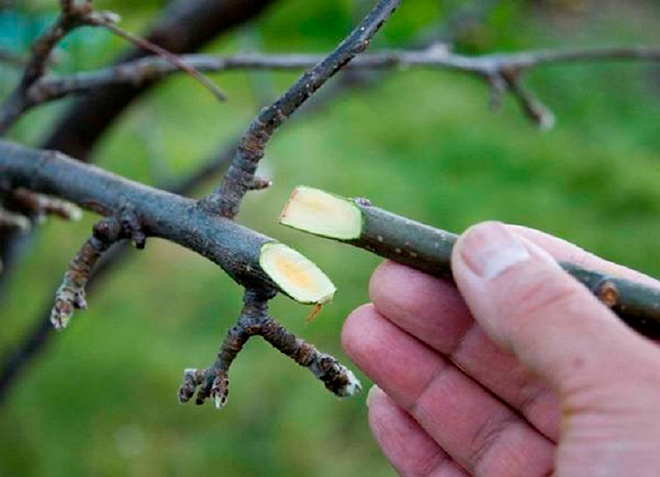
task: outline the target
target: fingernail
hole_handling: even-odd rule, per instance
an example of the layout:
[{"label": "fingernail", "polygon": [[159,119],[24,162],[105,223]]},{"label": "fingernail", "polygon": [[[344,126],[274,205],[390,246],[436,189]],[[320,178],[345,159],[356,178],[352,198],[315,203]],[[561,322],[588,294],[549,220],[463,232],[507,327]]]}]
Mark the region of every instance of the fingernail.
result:
[{"label": "fingernail", "polygon": [[519,239],[501,223],[494,222],[489,224],[476,227],[466,235],[460,243],[460,256],[474,273],[485,280],[491,280],[513,266],[530,258],[530,254]]},{"label": "fingernail", "polygon": [[366,402],[367,407],[370,407],[371,404],[375,398],[376,394],[383,391],[376,385],[373,385],[369,390],[367,395]]}]

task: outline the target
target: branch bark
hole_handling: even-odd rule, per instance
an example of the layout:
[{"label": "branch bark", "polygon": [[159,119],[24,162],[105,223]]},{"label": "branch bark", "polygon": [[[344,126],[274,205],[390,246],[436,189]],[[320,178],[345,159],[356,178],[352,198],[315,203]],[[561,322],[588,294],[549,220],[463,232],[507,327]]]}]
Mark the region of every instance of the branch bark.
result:
[{"label": "branch bark", "polygon": [[[272,4],[275,0],[174,0],[144,36],[146,40],[174,54],[180,54],[196,51],[216,37],[256,17]],[[155,80],[138,85],[117,85],[97,89],[71,105],[57,122],[50,136],[44,141],[43,149],[56,150],[85,162],[89,161],[95,145],[115,119],[134,101],[159,82]],[[0,277],[0,294],[2,294],[11,271],[20,256],[28,247],[31,234],[22,235],[8,231],[0,232],[0,259],[5,265],[5,272]],[[136,47],[128,50],[119,57],[116,64],[151,56],[148,52]]]},{"label": "branch bark", "polygon": [[328,390],[341,397],[351,396],[362,389],[360,383],[351,371],[342,365],[332,356],[319,352],[314,346],[295,336],[270,316],[267,303],[269,298],[262,296],[260,292],[247,289],[245,295],[243,309],[235,326],[230,329],[225,338],[214,363],[203,371],[192,368],[184,370],[184,379],[178,393],[179,403],[186,404],[197,391],[196,404],[201,405],[210,397],[218,410],[225,406],[229,391],[228,371],[231,365],[247,341],[254,336],[260,336],[267,342],[300,365],[308,369],[323,383]]},{"label": "branch bark", "polygon": [[305,73],[279,98],[270,106],[262,110],[258,117],[253,120],[243,137],[232,162],[221,184],[202,202],[202,206],[224,217],[233,218],[238,212],[241,200],[254,183],[254,177],[257,166],[264,154],[265,147],[275,130],[283,123],[330,78],[369,46],[371,39],[400,4],[402,0],[381,0],[354,30],[338,45],[336,49]]},{"label": "branch bark", "polygon": [[[451,253],[458,236],[420,223],[373,206],[365,199],[348,199],[336,196],[320,190],[299,186],[294,192],[282,214],[281,223],[296,229],[349,244],[367,250],[380,256],[412,267],[434,276],[451,279]],[[559,263],[564,269],[586,287],[630,326],[649,337],[660,338],[660,290],[633,281],[587,269],[573,263]]]},{"label": "branch bark", "polygon": [[286,253],[294,253],[300,262],[309,265],[312,269],[294,268],[285,268],[310,277],[320,287],[301,295],[295,283],[266,260],[266,252],[273,250],[272,244],[278,244],[275,240],[208,212],[197,201],[148,187],[119,177],[94,167],[83,164],[56,152],[35,150],[0,140],[0,173],[12,188],[23,187],[31,190],[58,196],[102,215],[121,217],[128,213],[136,220],[145,235],[166,239],[196,252],[216,263],[239,284],[247,288],[265,290],[272,294],[281,291],[299,301],[313,303],[327,300],[329,292],[326,282],[320,283],[325,276],[310,262],[293,250],[285,248]]},{"label": "branch bark", "polygon": [[[444,46],[433,45],[428,48],[416,51],[385,51],[361,54],[344,67],[353,70],[388,70],[413,67],[454,71],[475,75],[487,81],[494,90],[494,104],[499,104],[502,95],[508,91],[517,99],[526,115],[533,123],[548,127],[551,113],[521,85],[522,76],[531,69],[547,65],[583,62],[610,61],[635,61],[660,62],[660,48],[639,46],[583,49],[541,50],[509,54],[496,53],[478,56],[468,56],[452,53]],[[69,76],[48,78],[33,87],[30,93],[35,104],[50,102],[71,95],[91,93],[100,88],[121,85],[140,86],[181,71],[176,66],[159,57],[148,57],[96,71],[76,73]],[[324,59],[323,55],[301,54],[270,55],[266,54],[240,54],[229,56],[194,54],[180,57],[183,62],[201,72],[216,73],[231,71],[255,70],[292,71],[313,67]]]}]

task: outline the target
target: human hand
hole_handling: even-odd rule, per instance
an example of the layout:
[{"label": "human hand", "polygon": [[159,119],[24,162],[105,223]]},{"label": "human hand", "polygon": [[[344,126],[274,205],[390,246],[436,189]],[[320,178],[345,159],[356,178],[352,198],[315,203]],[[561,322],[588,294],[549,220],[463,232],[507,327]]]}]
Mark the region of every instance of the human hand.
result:
[{"label": "human hand", "polygon": [[500,477],[527,476],[660,476],[660,347],[630,329],[580,284],[562,270],[554,260],[571,261],[593,269],[660,287],[660,283],[646,276],[595,257],[570,244],[537,231],[494,223],[483,223],[464,232],[454,248],[452,267],[458,289],[453,284],[388,261],[376,270],[370,284],[371,304],[362,306],[348,317],[341,337],[347,354],[376,384],[368,396],[370,426],[386,457],[402,476],[477,476]]}]

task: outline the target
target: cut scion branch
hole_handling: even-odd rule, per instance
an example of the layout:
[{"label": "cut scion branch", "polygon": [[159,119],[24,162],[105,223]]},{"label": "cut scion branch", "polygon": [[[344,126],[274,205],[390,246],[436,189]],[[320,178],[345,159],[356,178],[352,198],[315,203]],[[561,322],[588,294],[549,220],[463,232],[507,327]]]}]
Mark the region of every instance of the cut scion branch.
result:
[{"label": "cut scion branch", "polygon": [[[293,193],[282,214],[280,222],[295,229],[347,243],[370,251],[378,255],[412,267],[435,276],[451,279],[451,253],[458,236],[391,213],[373,206],[364,199],[350,199],[339,197],[324,191],[307,187],[298,187]],[[650,337],[660,337],[660,290],[633,281],[587,269],[573,263],[560,263],[561,267],[584,285],[620,317],[633,328]]]},{"label": "cut scion branch", "polygon": [[353,373],[331,356],[320,352],[314,347],[291,333],[269,315],[267,303],[270,297],[259,291],[247,290],[244,299],[244,307],[235,326],[231,328],[224,340],[215,362],[205,370],[185,369],[183,382],[178,393],[179,402],[183,404],[190,401],[197,392],[195,401],[198,405],[202,404],[210,397],[217,409],[221,409],[226,405],[229,389],[228,371],[231,365],[247,341],[254,336],[261,336],[267,342],[300,365],[310,370],[325,386],[328,390],[341,397],[352,396],[361,389],[361,385]]},{"label": "cut scion branch", "polygon": [[271,106],[264,108],[249,126],[240,143],[233,160],[221,183],[201,204],[208,209],[224,217],[233,218],[237,214],[243,197],[250,189],[259,162],[264,155],[265,146],[277,128],[283,123],[309,98],[334,75],[355,57],[367,49],[372,38],[400,4],[402,0],[381,0],[354,30],[326,57],[307,71],[281,96]]}]

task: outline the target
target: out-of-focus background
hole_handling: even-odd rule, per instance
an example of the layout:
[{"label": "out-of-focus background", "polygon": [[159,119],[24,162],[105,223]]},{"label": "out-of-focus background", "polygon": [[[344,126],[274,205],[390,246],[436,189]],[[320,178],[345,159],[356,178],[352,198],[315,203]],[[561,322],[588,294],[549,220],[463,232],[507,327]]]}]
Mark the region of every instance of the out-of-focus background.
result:
[{"label": "out-of-focus background", "polygon": [[[275,222],[292,187],[302,183],[345,195],[369,197],[373,203],[447,230],[459,231],[480,220],[495,219],[541,228],[604,256],[651,274],[660,274],[660,65],[604,62],[547,67],[534,72],[526,81],[557,115],[556,128],[541,132],[528,122],[510,98],[496,115],[488,109],[488,91],[483,83],[462,74],[413,69],[367,75],[367,87],[353,87],[281,127],[268,148],[262,172],[275,181],[271,190],[248,194],[239,221],[290,244],[317,262],[339,287],[337,297],[312,324],[303,322],[310,310],[280,296],[272,303],[273,314],[298,335],[345,359],[338,343],[342,321],[351,309],[367,301],[368,275],[380,261],[367,253],[284,229]],[[89,298],[90,310],[77,314],[71,327],[54,340],[22,376],[0,406],[0,476],[155,476],[174,475],[275,476],[393,476],[369,434],[363,395],[340,401],[311,376],[257,338],[251,341],[232,367],[230,399],[225,410],[217,413],[210,404],[179,406],[175,396],[184,367],[206,367],[241,308],[241,289],[210,262],[174,245],[153,240],[104,281]],[[660,44],[660,5],[651,1],[465,1],[411,0],[404,3],[374,42],[371,50],[422,46],[433,40],[450,40],[455,51],[471,54],[576,45]],[[152,185],[174,180],[237,136],[263,103],[287,88],[297,73],[225,73],[213,77],[230,99],[221,105],[188,76],[173,77],[134,104],[105,136],[94,158],[101,167]],[[329,52],[373,2],[353,0],[278,0],[255,21],[224,36],[204,50],[210,52]],[[0,357],[16,346],[47,304],[68,263],[87,236],[95,217],[87,212],[83,221],[74,225],[51,219],[42,229],[0,305]],[[24,54],[35,36],[55,18],[55,1],[24,0],[0,9],[0,49]],[[97,68],[111,60],[126,45],[102,30],[84,29],[69,37],[57,54],[56,70],[62,73]],[[37,146],[67,103],[56,103],[29,113],[11,132],[12,139]],[[121,14],[124,28],[139,32],[167,2],[97,1],[97,6]],[[0,67],[0,94],[7,95],[18,78],[10,68]]]}]

